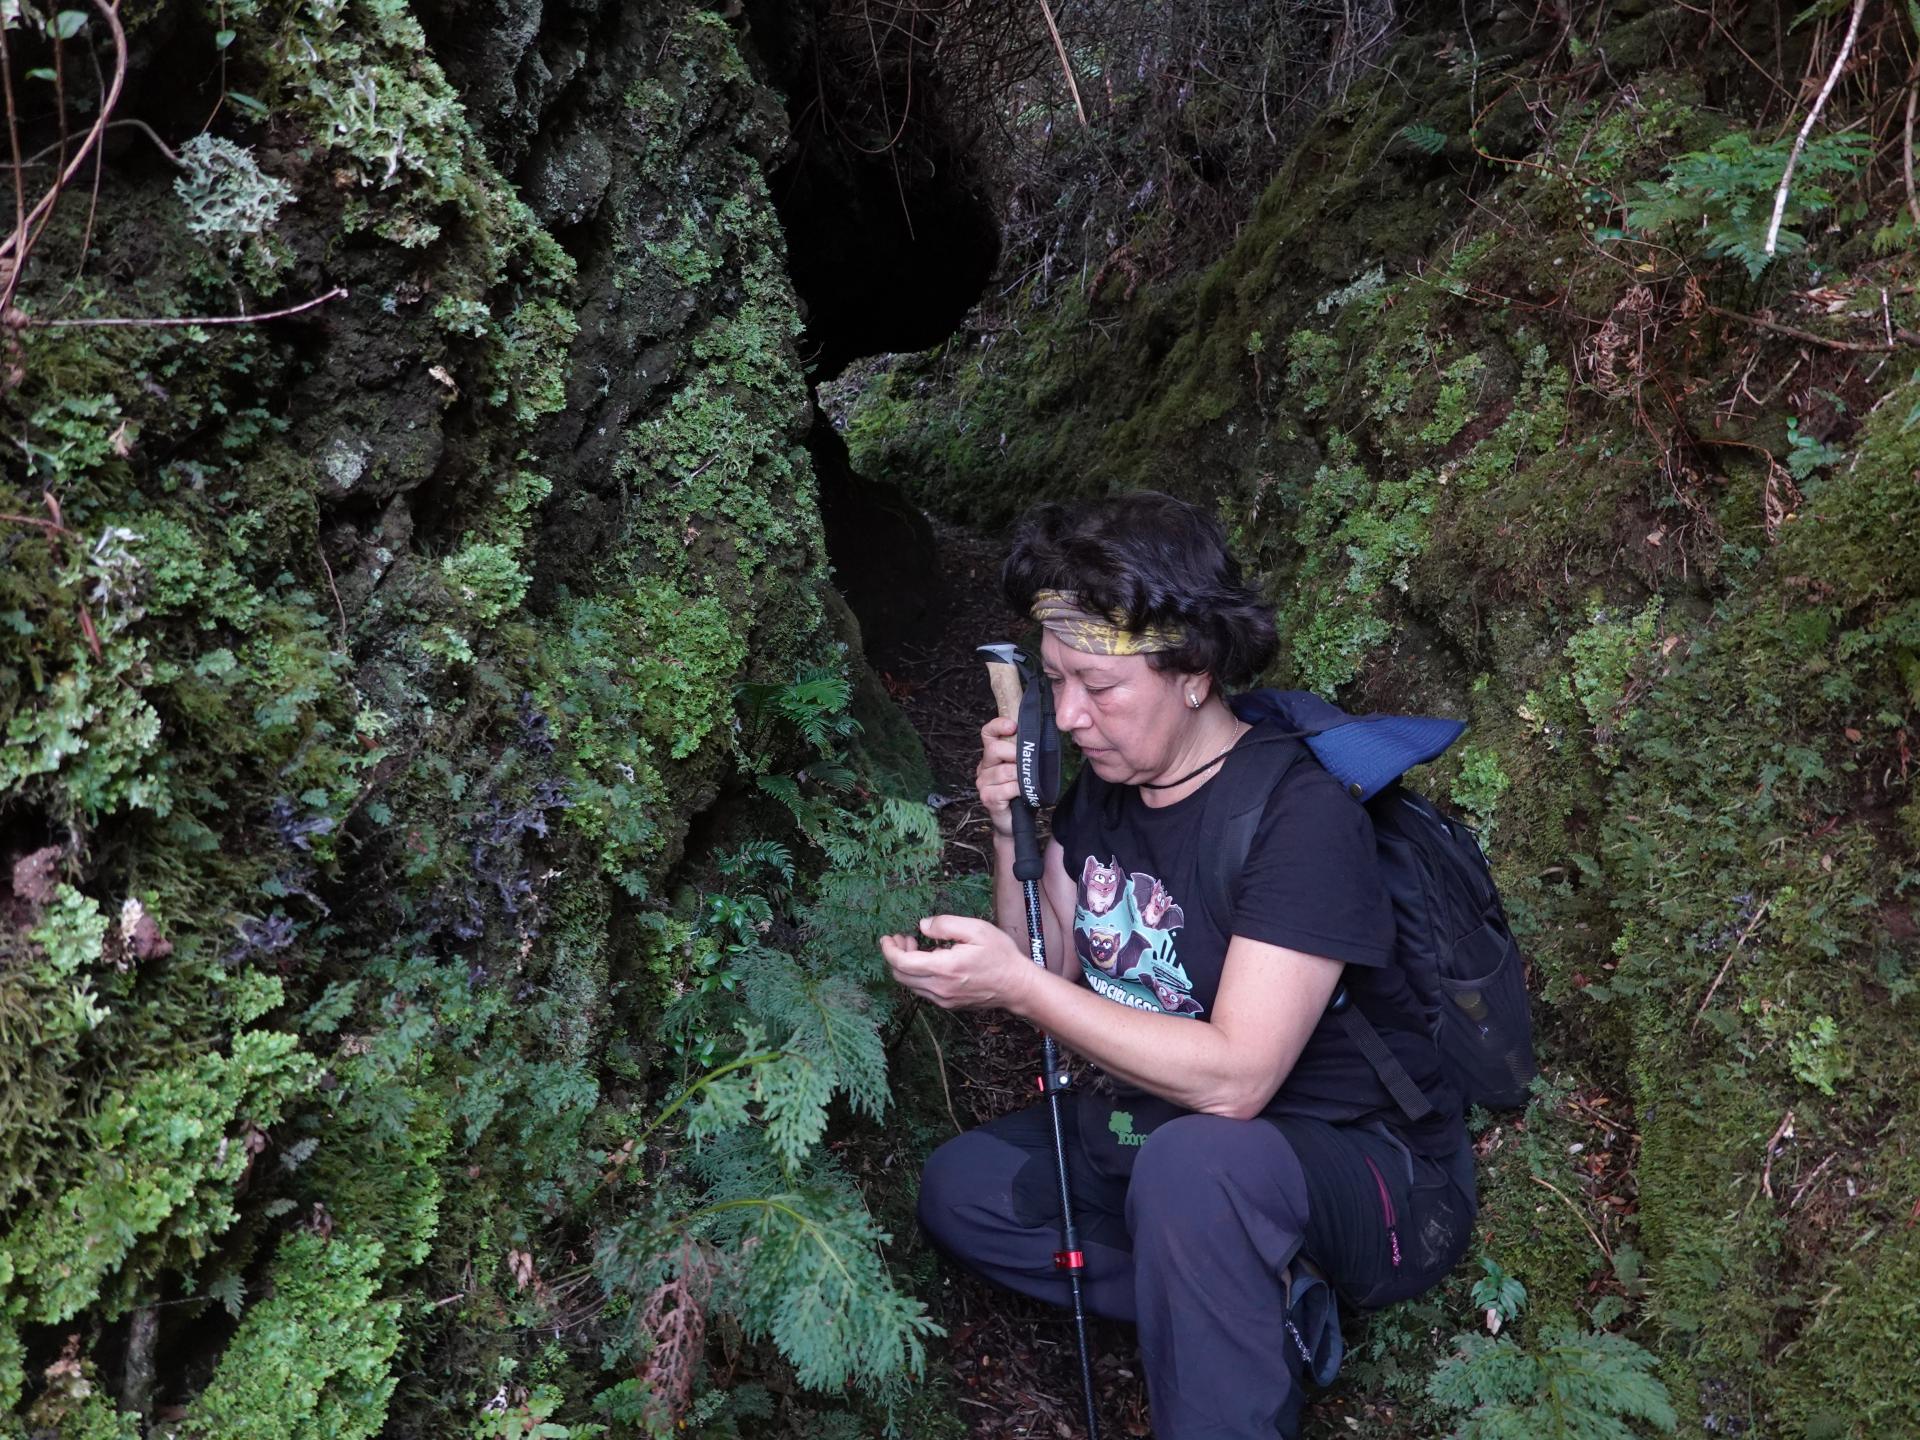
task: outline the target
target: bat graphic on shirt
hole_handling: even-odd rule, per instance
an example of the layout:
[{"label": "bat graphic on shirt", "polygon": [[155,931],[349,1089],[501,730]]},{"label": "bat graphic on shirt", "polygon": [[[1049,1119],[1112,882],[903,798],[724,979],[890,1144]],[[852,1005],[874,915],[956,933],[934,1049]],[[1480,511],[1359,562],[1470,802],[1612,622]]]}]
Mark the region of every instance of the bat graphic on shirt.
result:
[{"label": "bat graphic on shirt", "polygon": [[1142,923],[1150,930],[1173,930],[1184,925],[1184,913],[1159,878],[1142,872],[1133,872],[1130,876],[1134,905]]},{"label": "bat graphic on shirt", "polygon": [[1192,996],[1155,976],[1148,975],[1146,982],[1163,1010],[1175,1014],[1199,1015],[1204,1009]]},{"label": "bat graphic on shirt", "polygon": [[1114,972],[1120,955],[1122,935],[1117,929],[1105,927],[1086,927],[1083,932],[1088,948],[1088,959],[1101,970],[1109,974]]},{"label": "bat graphic on shirt", "polygon": [[1090,854],[1083,865],[1081,884],[1085,897],[1085,905],[1089,912],[1097,916],[1111,912],[1122,895],[1121,872],[1116,864],[1100,864]]}]

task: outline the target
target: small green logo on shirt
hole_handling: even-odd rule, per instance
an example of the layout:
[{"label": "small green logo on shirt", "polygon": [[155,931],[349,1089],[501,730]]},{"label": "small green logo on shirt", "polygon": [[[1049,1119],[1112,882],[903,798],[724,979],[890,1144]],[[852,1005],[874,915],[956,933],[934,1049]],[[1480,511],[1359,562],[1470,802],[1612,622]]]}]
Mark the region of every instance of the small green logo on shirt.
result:
[{"label": "small green logo on shirt", "polygon": [[1133,1118],[1129,1112],[1116,1110],[1110,1114],[1108,1126],[1120,1146],[1137,1147],[1143,1145],[1147,1137],[1135,1133],[1133,1129]]}]

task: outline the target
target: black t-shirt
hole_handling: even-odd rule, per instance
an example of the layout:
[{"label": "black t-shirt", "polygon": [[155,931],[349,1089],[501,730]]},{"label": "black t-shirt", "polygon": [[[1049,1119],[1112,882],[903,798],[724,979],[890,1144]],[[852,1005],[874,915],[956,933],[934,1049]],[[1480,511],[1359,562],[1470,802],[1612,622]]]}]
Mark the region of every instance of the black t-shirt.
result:
[{"label": "black t-shirt", "polygon": [[[1258,825],[1243,871],[1231,885],[1233,934],[1344,962],[1347,992],[1436,1107],[1437,1114],[1413,1126],[1333,1015],[1324,1015],[1264,1115],[1312,1117],[1338,1124],[1383,1122],[1418,1152],[1447,1155],[1458,1145],[1459,1102],[1442,1077],[1439,1058],[1403,971],[1393,961],[1395,925],[1391,901],[1380,876],[1367,811],[1309,756],[1302,756],[1277,786]],[[1109,787],[1084,770],[1055,810],[1052,825],[1078,893],[1072,940],[1087,985],[1110,1000],[1149,1011],[1205,1021],[1210,1018],[1229,940],[1205,905],[1199,837],[1208,786],[1167,806],[1148,807],[1134,786]],[[1179,1110],[1124,1085],[1115,1101],[1139,1135]],[[1241,746],[1261,740],[1268,725],[1242,738]],[[1263,744],[1278,760],[1282,746]]]}]

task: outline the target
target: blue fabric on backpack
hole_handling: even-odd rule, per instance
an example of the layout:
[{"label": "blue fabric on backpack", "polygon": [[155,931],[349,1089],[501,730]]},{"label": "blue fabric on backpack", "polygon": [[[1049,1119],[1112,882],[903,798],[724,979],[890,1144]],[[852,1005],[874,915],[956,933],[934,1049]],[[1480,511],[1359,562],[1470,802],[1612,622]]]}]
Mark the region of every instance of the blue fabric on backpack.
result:
[{"label": "blue fabric on backpack", "polygon": [[1363,802],[1369,800],[1413,767],[1442,755],[1466,729],[1464,722],[1434,717],[1390,715],[1352,716],[1312,692],[1265,689],[1231,697],[1229,704],[1238,718],[1251,724],[1275,718],[1303,739],[1320,764]]}]

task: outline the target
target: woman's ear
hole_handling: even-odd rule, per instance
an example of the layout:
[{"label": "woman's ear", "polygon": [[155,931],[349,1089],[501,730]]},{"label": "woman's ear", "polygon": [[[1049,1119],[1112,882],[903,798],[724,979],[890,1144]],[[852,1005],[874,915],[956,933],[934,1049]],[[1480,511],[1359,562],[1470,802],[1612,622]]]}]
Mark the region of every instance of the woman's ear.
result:
[{"label": "woman's ear", "polygon": [[1183,701],[1190,710],[1200,710],[1214,693],[1213,678],[1208,672],[1201,672],[1196,674],[1186,674],[1181,677],[1180,692]]}]

